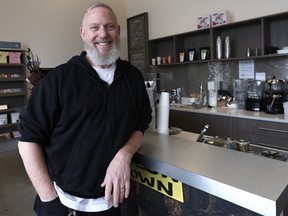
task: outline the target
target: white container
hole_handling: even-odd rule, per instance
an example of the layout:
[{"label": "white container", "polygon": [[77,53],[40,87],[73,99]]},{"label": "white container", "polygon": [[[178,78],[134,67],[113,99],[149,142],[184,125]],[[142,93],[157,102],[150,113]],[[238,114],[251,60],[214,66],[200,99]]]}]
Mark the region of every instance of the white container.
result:
[{"label": "white container", "polygon": [[162,92],[160,96],[160,99],[158,107],[157,125],[157,129],[158,133],[169,135],[169,100],[170,96],[168,92]]},{"label": "white container", "polygon": [[283,105],[284,110],[284,114],[285,118],[288,118],[288,102],[284,102]]}]

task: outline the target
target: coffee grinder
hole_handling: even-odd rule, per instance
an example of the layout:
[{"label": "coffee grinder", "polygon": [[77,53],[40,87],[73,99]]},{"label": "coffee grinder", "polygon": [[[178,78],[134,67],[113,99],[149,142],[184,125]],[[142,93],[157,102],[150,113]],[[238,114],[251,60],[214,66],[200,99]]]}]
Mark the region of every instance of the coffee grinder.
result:
[{"label": "coffee grinder", "polygon": [[265,83],[265,87],[264,92],[265,92],[264,99],[264,110],[266,113],[273,114],[283,114],[284,112],[283,104],[284,100],[285,80],[280,78],[281,79],[276,79],[274,75],[273,78],[269,79],[267,79]]},{"label": "coffee grinder", "polygon": [[246,102],[246,110],[253,111],[262,111],[264,110],[263,97],[263,82],[259,80],[249,80],[248,83],[247,94],[248,94]]}]

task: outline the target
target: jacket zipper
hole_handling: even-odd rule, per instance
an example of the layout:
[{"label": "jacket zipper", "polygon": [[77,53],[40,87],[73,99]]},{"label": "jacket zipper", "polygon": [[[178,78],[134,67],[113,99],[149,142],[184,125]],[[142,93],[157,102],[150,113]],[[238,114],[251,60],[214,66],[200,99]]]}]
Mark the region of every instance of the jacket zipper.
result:
[{"label": "jacket zipper", "polygon": [[108,167],[109,164],[108,163],[110,157],[108,149],[110,144],[110,139],[109,135],[110,133],[111,117],[112,111],[110,99],[110,88],[108,84],[106,83],[105,82],[106,99],[107,106],[106,119],[105,117],[106,121],[105,138],[104,142],[105,144],[104,153],[105,155],[104,160],[104,164]]}]

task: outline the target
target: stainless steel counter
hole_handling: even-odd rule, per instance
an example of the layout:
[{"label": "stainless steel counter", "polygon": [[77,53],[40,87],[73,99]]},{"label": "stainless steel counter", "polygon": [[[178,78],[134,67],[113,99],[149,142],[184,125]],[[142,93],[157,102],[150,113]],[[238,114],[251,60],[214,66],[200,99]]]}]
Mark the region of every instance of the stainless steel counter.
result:
[{"label": "stainless steel counter", "polygon": [[287,162],[279,161],[250,154],[195,142],[197,135],[192,133],[182,132],[176,136],[171,136],[159,134],[151,132],[146,132],[143,145],[135,156],[135,161],[140,163],[150,169],[171,177],[191,186],[258,213],[264,215],[274,216],[279,215],[288,204],[288,169]]},{"label": "stainless steel counter", "polygon": [[199,113],[205,114],[218,115],[232,117],[242,118],[260,120],[270,121],[275,122],[288,123],[288,119],[287,117],[285,118],[284,114],[267,114],[264,112],[257,112],[238,109],[232,108],[220,108],[216,107],[210,108],[205,107],[196,109],[191,106],[184,106],[180,104],[176,104],[176,105],[170,107],[170,110],[174,110]]}]

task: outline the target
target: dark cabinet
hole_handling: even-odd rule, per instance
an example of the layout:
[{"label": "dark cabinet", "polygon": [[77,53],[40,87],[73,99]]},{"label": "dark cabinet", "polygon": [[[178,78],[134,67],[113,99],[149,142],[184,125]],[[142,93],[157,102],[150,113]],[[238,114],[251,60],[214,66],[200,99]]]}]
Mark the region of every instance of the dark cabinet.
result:
[{"label": "dark cabinet", "polygon": [[[255,56],[255,52],[254,52],[256,48],[260,50],[258,54],[260,56],[263,49],[262,44],[262,38],[261,19],[256,19],[254,20],[240,22],[233,24],[226,25],[219,27],[213,28],[212,35],[212,47],[214,47],[213,45],[216,41],[216,39],[219,35],[224,42],[225,36],[229,36],[231,47],[231,58],[242,58],[247,56],[247,49],[250,48],[251,56]],[[215,55],[211,59],[217,59]],[[212,52],[214,54],[217,52]]]},{"label": "dark cabinet", "polygon": [[200,115],[196,113],[179,111],[175,110],[170,110],[169,119],[169,126],[172,127],[177,127],[182,129],[182,130],[196,133],[200,133],[201,132],[202,122],[201,115]]},{"label": "dark cabinet", "polygon": [[288,150],[288,125],[287,123],[283,123],[266,121],[246,119],[242,119],[234,118],[234,126],[235,137],[238,138],[244,138],[250,141],[251,143],[256,144],[273,147],[276,147]]},{"label": "dark cabinet", "polygon": [[186,112],[173,110],[170,110],[170,112],[169,123],[170,127],[178,127],[185,131],[187,131],[195,133],[200,133],[203,129],[206,124],[210,125],[207,131],[206,134],[212,136],[222,136],[229,137],[232,133],[233,119],[234,118],[221,116],[206,114],[190,112]]},{"label": "dark cabinet", "polygon": [[232,127],[233,125],[233,118],[224,116],[213,115],[207,114],[202,114],[202,128],[204,128],[204,125],[208,123],[209,127],[206,134],[212,136],[231,137],[231,135],[233,131]]},{"label": "dark cabinet", "polygon": [[276,14],[228,24],[184,33],[151,40],[149,42],[149,59],[159,56],[161,57],[170,55],[174,57],[174,62],[171,64],[184,64],[188,62],[187,57],[184,63],[179,61],[179,52],[186,52],[190,49],[194,48],[196,52],[196,58],[192,63],[204,61],[200,57],[200,49],[204,47],[209,48],[210,50],[209,60],[216,61],[226,60],[226,59],[217,60],[216,55],[216,39],[219,35],[224,43],[224,38],[229,35],[231,47],[231,56],[228,60],[242,59],[246,59],[247,49],[250,49],[250,58],[268,58],[280,56],[287,56],[288,54],[277,54],[271,55],[271,47],[276,47],[281,48],[288,45],[288,12]]},{"label": "dark cabinet", "polygon": [[[282,47],[287,46],[288,42],[288,37],[287,39],[288,31],[288,13],[283,13],[274,15],[271,16],[267,16],[263,18],[263,36],[264,34],[263,47],[266,48],[272,46],[281,48]],[[270,54],[266,52],[268,51],[268,49],[264,54]]]},{"label": "dark cabinet", "polygon": [[228,137],[236,139],[243,139],[247,140],[251,143],[259,145],[281,148],[288,151],[288,123],[270,122],[272,121],[258,120],[241,118],[218,115],[205,114],[201,113],[172,110],[170,112],[170,127],[178,127],[185,131],[196,133],[200,133],[206,124],[210,125],[205,135]]}]

